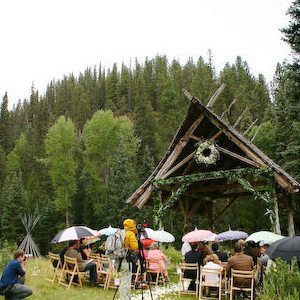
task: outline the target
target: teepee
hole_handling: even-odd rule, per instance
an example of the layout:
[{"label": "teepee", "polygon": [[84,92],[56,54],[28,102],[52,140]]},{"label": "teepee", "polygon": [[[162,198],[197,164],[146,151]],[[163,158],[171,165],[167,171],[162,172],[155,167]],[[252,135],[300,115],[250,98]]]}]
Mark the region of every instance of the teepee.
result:
[{"label": "teepee", "polygon": [[39,220],[41,216],[41,214],[39,214],[34,220],[32,215],[26,216],[28,215],[21,216],[21,219],[24,226],[26,230],[27,234],[26,236],[20,245],[18,249],[22,250],[27,254],[34,256],[41,257],[41,255],[36,244],[35,243],[31,234],[32,231],[35,226]]}]

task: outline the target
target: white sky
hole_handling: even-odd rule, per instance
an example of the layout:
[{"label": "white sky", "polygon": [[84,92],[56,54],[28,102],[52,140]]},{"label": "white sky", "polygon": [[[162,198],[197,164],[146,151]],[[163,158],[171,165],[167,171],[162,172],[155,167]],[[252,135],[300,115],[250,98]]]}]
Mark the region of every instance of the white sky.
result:
[{"label": "white sky", "polygon": [[290,59],[290,47],[281,40],[282,35],[278,29],[288,25],[289,18],[285,15],[293,0],[138,0],[25,0],[10,0],[0,2],[1,17],[0,22],[0,103],[6,90],[8,92],[10,108],[20,99],[29,98],[32,82],[42,95],[47,85],[52,79],[58,79],[73,72],[75,77],[89,66],[99,66],[100,60],[107,70],[116,61],[119,65],[122,61],[127,65],[137,57],[141,63],[146,56],[153,58],[158,54],[167,56],[170,62],[175,57],[184,65],[190,55],[196,62],[200,55],[207,61],[207,54],[209,47],[212,51],[214,63],[218,71],[223,68],[226,62],[233,63],[238,55],[248,62],[251,73],[256,76],[261,72],[269,82],[273,77],[277,62],[281,62],[285,59]]}]

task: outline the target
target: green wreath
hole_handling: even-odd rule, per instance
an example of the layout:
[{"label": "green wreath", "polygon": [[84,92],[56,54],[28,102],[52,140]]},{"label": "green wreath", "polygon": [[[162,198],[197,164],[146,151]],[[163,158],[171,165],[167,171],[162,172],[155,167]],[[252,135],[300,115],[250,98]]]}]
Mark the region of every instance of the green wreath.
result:
[{"label": "green wreath", "polygon": [[217,160],[218,160],[220,155],[218,150],[213,142],[205,141],[206,142],[198,143],[197,145],[198,147],[195,153],[194,158],[197,164],[203,164],[207,165],[216,164]]}]

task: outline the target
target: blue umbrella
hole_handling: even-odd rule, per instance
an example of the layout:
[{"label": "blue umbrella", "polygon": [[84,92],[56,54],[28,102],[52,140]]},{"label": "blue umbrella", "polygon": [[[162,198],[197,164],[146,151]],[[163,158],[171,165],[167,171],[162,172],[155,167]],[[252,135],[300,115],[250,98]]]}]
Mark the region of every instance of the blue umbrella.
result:
[{"label": "blue umbrella", "polygon": [[100,230],[98,231],[102,234],[100,235],[104,235],[109,236],[114,234],[118,229],[119,228],[115,228],[110,226],[108,227]]},{"label": "blue umbrella", "polygon": [[215,237],[215,241],[224,241],[233,240],[246,239],[248,236],[249,235],[245,232],[237,230],[233,230],[229,229],[228,231],[224,232],[223,232],[219,234]]}]

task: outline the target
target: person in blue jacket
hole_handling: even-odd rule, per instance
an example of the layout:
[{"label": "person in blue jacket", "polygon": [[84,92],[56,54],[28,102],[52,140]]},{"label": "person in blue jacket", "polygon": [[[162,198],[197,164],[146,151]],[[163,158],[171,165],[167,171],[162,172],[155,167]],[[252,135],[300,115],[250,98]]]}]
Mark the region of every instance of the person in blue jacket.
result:
[{"label": "person in blue jacket", "polygon": [[16,300],[23,299],[29,296],[33,293],[32,289],[24,284],[25,282],[25,276],[26,272],[25,267],[28,260],[26,256],[25,257],[25,252],[21,250],[17,250],[14,255],[14,259],[7,264],[3,272],[0,282],[0,290],[5,290],[5,300]]}]

